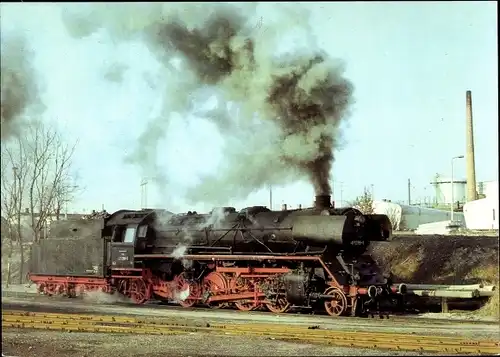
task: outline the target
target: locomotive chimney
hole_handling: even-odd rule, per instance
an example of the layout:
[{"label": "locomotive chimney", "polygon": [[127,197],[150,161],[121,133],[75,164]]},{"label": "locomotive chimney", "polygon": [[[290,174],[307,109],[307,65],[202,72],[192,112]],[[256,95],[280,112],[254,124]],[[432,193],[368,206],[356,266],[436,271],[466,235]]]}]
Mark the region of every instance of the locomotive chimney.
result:
[{"label": "locomotive chimney", "polygon": [[466,164],[467,186],[467,202],[477,200],[476,191],[475,159],[474,147],[473,126],[472,103],[472,96],[470,90],[466,92]]},{"label": "locomotive chimney", "polygon": [[331,207],[331,196],[329,195],[317,195],[315,199],[315,209],[318,210],[323,210],[327,209]]}]

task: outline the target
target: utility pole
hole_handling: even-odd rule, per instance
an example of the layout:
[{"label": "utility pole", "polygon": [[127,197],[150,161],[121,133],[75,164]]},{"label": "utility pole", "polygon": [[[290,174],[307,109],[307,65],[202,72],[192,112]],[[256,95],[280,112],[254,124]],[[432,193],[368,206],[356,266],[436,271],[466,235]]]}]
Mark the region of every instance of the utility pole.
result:
[{"label": "utility pole", "polygon": [[408,204],[410,207],[411,203],[411,181],[409,177],[408,182]]},{"label": "utility pole", "polygon": [[147,178],[143,178],[140,183],[141,189],[141,209],[146,209],[147,207],[147,190],[148,180]]},{"label": "utility pole", "polygon": [[460,159],[464,158],[464,155],[458,155],[460,156],[456,156],[451,159],[451,201],[450,208],[451,220],[451,224],[453,224],[454,220],[454,160],[456,159]]},{"label": "utility pole", "polygon": [[340,182],[340,207],[344,207],[342,206],[343,202],[343,182]]},{"label": "utility pole", "polygon": [[269,208],[271,211],[273,206],[272,198],[273,200],[272,193],[272,185],[270,185],[269,188]]}]

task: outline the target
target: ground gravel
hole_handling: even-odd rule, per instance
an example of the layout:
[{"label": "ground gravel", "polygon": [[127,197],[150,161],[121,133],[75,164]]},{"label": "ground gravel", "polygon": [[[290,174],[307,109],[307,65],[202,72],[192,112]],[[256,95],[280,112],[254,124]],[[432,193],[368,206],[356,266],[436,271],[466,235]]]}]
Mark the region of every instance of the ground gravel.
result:
[{"label": "ground gravel", "polygon": [[111,356],[130,357],[203,356],[324,356],[347,355],[359,356],[390,355],[433,355],[428,354],[365,349],[356,349],[297,343],[274,340],[265,337],[217,336],[198,333],[190,333],[185,335],[163,336],[125,335],[97,333],[76,333],[11,329],[3,329],[2,334],[2,351],[5,356],[28,357],[50,356],[55,357],[107,357]]}]

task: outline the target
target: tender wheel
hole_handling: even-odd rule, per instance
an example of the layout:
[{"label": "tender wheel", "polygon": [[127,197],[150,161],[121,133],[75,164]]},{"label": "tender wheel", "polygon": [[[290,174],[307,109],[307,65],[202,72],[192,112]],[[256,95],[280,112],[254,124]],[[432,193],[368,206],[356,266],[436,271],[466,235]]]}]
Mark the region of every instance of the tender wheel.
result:
[{"label": "tender wheel", "polygon": [[[182,273],[175,278],[176,282],[176,299],[179,304],[183,307],[191,307],[197,303],[201,294],[201,287],[196,283],[189,283],[187,279],[186,280],[185,275],[186,274]],[[184,296],[185,294],[189,294],[188,296]]]},{"label": "tender wheel", "polygon": [[76,286],[72,284],[68,284],[66,287],[66,293],[69,298],[74,298],[78,295],[77,294]]},{"label": "tender wheel", "polygon": [[[216,272],[212,272],[205,277],[203,281],[203,291],[211,294],[211,296],[217,295],[223,293],[227,291],[229,285],[227,280],[224,275]],[[219,302],[213,302],[211,303],[207,303],[208,306],[215,309],[224,307],[227,304]]]},{"label": "tender wheel", "polygon": [[54,284],[49,283],[45,285],[44,290],[44,294],[48,296],[52,296],[56,294],[57,292],[57,286]]},{"label": "tender wheel", "polygon": [[325,309],[328,314],[332,316],[341,316],[347,309],[347,299],[344,293],[339,289],[335,287],[330,287],[325,290],[325,295],[331,295],[332,298],[324,302]]},{"label": "tender wheel", "polygon": [[129,294],[133,301],[137,304],[142,304],[148,300],[149,299],[148,292],[148,288],[144,280],[140,279],[133,279],[130,283]]},{"label": "tender wheel", "polygon": [[286,312],[289,308],[290,304],[284,296],[279,296],[275,299],[272,300],[274,301],[270,303],[266,303],[266,307],[272,312],[277,314]]}]

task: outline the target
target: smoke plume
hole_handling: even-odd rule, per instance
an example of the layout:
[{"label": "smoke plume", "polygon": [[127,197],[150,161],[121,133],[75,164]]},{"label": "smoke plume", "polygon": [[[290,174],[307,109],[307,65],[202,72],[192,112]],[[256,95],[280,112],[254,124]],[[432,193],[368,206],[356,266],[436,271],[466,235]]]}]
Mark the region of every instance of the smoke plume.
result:
[{"label": "smoke plume", "polygon": [[[253,191],[269,184],[282,184],[306,177],[311,181],[317,194],[331,194],[330,173],[340,133],[339,125],[346,116],[352,97],[353,86],[343,75],[343,64],[317,48],[313,40],[308,18],[304,9],[293,10],[283,5],[268,8],[263,13],[276,15],[272,17],[258,17],[257,5],[211,4],[125,4],[112,11],[105,5],[94,5],[83,10],[65,13],[64,20],[73,35],[82,36],[104,27],[114,38],[126,41],[142,39],[163,65],[168,83],[163,94],[163,112],[141,137],[141,141],[148,141],[148,148],[155,147],[167,129],[170,115],[175,112],[187,116],[188,112],[211,122],[221,135],[224,147],[224,161],[212,176],[200,177],[200,185],[189,191],[191,201],[222,203],[230,199],[243,198]],[[288,34],[292,35],[301,33],[307,43],[280,53],[278,49]],[[143,148],[136,150],[135,161],[145,163],[151,151]],[[208,110],[200,109],[211,96],[217,98],[217,105]]]},{"label": "smoke plume", "polygon": [[1,86],[1,138],[6,139],[12,135],[18,133],[25,122],[23,115],[25,112],[37,99],[38,89],[33,68],[30,59],[32,55],[24,38],[20,36],[12,36],[2,35],[1,48],[0,76]]}]

